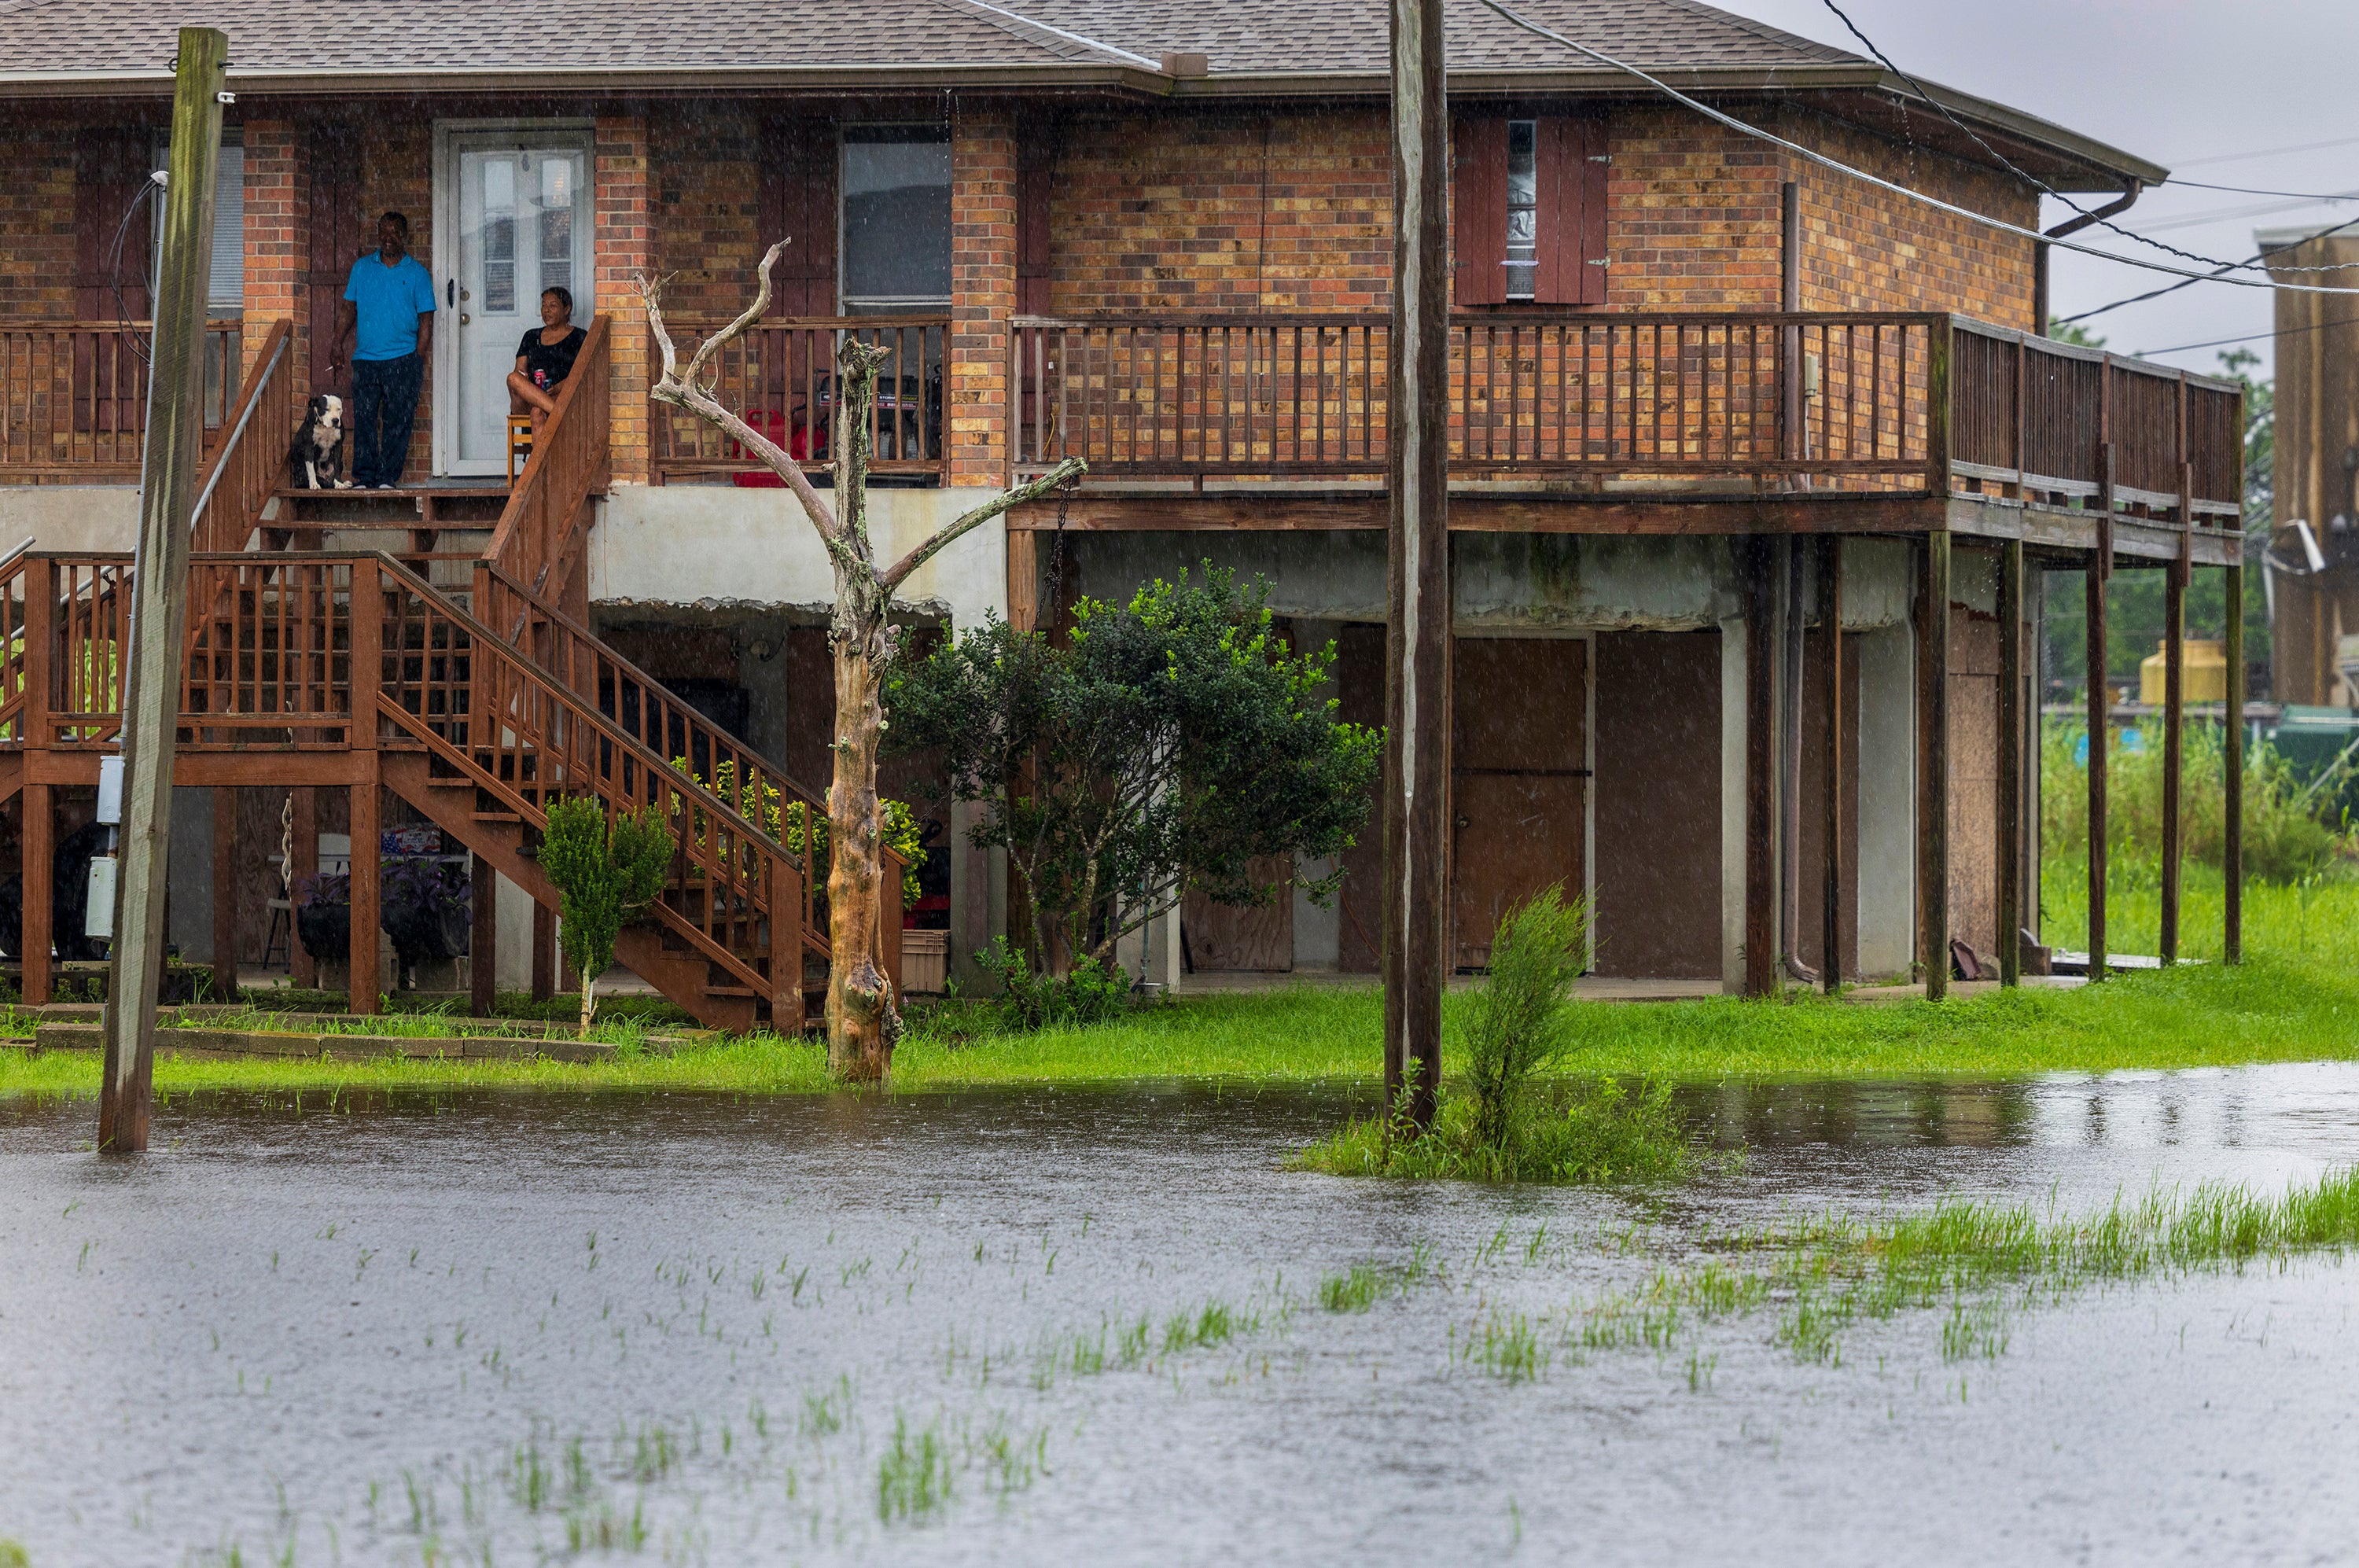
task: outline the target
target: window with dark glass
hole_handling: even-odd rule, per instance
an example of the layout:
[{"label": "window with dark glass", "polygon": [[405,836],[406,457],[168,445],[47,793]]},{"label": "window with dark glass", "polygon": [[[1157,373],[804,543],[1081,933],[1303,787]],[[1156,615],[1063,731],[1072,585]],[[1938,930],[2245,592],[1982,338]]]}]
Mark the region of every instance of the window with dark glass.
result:
[{"label": "window with dark glass", "polygon": [[1534,120],[1509,120],[1507,127],[1504,295],[1508,300],[1531,300],[1535,296],[1538,248],[1538,122]]},{"label": "window with dark glass", "polygon": [[844,311],[853,314],[947,306],[951,298],[951,159],[947,130],[932,125],[849,126],[843,133],[841,193],[841,294]]}]

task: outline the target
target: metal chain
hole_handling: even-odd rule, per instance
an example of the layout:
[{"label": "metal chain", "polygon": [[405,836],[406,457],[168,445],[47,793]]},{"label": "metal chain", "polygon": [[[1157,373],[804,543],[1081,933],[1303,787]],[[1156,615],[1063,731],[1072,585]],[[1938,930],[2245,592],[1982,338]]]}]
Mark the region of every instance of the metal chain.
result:
[{"label": "metal chain", "polygon": [[1065,537],[1071,500],[1077,486],[1077,476],[1070,475],[1058,486],[1059,508],[1053,538],[1047,593],[1041,606],[1036,606],[1033,631],[1040,631],[1044,613],[1053,619],[1061,605],[1061,592],[1065,550]]}]

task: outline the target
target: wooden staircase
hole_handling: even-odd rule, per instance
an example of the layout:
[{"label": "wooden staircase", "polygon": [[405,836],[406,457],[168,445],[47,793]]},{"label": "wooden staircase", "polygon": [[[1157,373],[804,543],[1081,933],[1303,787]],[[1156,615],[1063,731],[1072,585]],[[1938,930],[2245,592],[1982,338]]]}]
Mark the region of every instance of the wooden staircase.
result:
[{"label": "wooden staircase", "polygon": [[[387,788],[548,909],[560,903],[536,858],[549,801],[587,797],[612,814],[650,809],[670,822],[679,844],[659,899],[617,942],[619,961],[711,1028],[801,1029],[824,985],[828,948],[824,896],[802,854],[825,808],[772,765],[614,652],[550,599],[582,599],[591,497],[604,487],[607,350],[604,321],[595,323],[523,480],[504,497],[489,544],[472,562],[396,554],[311,549],[324,528],[382,526],[361,502],[276,494],[283,421],[262,411],[288,402],[284,322],[266,339],[263,365],[202,474],[189,588],[176,783],[266,786],[344,783],[354,791],[354,907],[375,901],[375,789]],[[0,561],[0,800],[27,785],[48,786],[92,780],[119,733],[129,557],[27,551]],[[889,866],[881,934],[888,975],[898,983],[899,866]],[[374,1009],[375,931],[353,935],[355,1010]],[[49,848],[28,798],[25,885],[46,886]],[[481,511],[420,512],[421,524],[482,528]],[[48,964],[29,961],[38,924],[28,905],[27,990],[46,989]],[[435,584],[417,568],[469,568],[466,585]],[[245,447],[275,441],[267,465]]]}]

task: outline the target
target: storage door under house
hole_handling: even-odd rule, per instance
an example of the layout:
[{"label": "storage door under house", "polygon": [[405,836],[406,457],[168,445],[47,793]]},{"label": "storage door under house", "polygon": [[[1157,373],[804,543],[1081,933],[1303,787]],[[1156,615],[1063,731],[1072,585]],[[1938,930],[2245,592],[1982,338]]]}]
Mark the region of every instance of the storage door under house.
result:
[{"label": "storage door under house", "polygon": [[438,429],[443,471],[456,475],[505,474],[509,394],[505,386],[524,332],[540,326],[539,301],[544,289],[563,286],[574,298],[573,323],[585,328],[591,321],[592,268],[588,134],[581,130],[449,131],[439,167],[450,190],[449,205],[456,221],[454,245],[438,250],[437,286],[443,308],[439,327],[452,345],[440,356],[452,396],[440,404],[455,411],[447,428]]},{"label": "storage door under house", "polygon": [[1453,964],[1460,969],[1485,969],[1497,921],[1505,911],[1557,884],[1570,898],[1585,891],[1590,772],[1588,730],[1590,645],[1581,638],[1461,637],[1455,641],[1451,703],[1451,912]]},{"label": "storage door under house", "polygon": [[[1276,886],[1275,895],[1266,906],[1219,905],[1201,892],[1190,891],[1182,900],[1181,918],[1185,956],[1191,968],[1201,971],[1290,972],[1294,966],[1292,863],[1285,856],[1252,861],[1249,873],[1257,886]],[[1280,643],[1291,648],[1291,627],[1285,620],[1274,624]]]}]

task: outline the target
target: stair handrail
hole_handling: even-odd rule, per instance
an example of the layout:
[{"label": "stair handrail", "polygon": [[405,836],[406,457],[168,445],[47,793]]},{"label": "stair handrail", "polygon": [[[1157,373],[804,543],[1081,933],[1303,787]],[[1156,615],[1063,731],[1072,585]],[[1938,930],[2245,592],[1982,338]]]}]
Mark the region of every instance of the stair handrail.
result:
[{"label": "stair handrail", "polygon": [[[243,387],[235,417],[207,454],[200,476],[200,491],[190,513],[193,547],[200,550],[234,550],[242,546],[277,485],[278,471],[292,429],[292,407],[278,387],[279,374],[291,344],[292,321],[282,317],[272,324],[260,351],[261,368]],[[240,481],[234,493],[239,504],[235,515],[246,523],[234,539],[219,539],[211,506],[217,487],[235,463]],[[266,400],[277,415],[265,420],[271,430],[251,449],[245,441],[249,425]]]},{"label": "stair handrail", "polygon": [[536,434],[531,453],[482,556],[515,578],[542,586],[560,580],[573,521],[591,495],[603,488],[608,459],[611,363],[609,317],[594,317],[570,374],[560,385],[553,409]]},{"label": "stair handrail", "polygon": [[[825,797],[797,780],[748,745],[679,701],[664,683],[622,656],[587,627],[486,561],[477,561],[478,605],[494,625],[512,618],[489,608],[490,588],[513,596],[524,606],[516,615],[507,644],[527,661],[538,662],[551,678],[564,684],[572,662],[568,651],[531,649],[527,636],[529,618],[536,615],[596,659],[610,663],[617,678],[616,708],[609,722],[622,725],[620,681],[628,679],[647,692],[659,693],[667,708],[667,721],[657,733],[666,738],[662,750],[669,751],[669,713],[679,715],[688,760],[693,766],[699,732],[706,735],[707,765],[713,769],[710,782],[717,792],[723,752],[745,760],[734,769],[729,786],[739,797],[738,813],[747,819],[745,802],[766,803],[770,792],[778,795],[779,833],[770,834],[804,873],[805,924],[814,921],[820,877],[784,841],[788,822],[796,820],[789,803],[801,809],[795,838],[804,844],[812,844],[811,815],[826,816]],[[908,862],[896,851],[883,846],[883,876],[897,890]],[[642,694],[639,744],[645,748],[649,706]]]},{"label": "stair handrail", "polygon": [[[666,791],[702,822],[681,833],[679,854],[705,870],[709,919],[719,893],[729,884],[742,888],[752,916],[767,915],[771,922],[773,964],[781,962],[780,923],[791,915],[799,935],[790,951],[826,953],[826,940],[810,920],[810,879],[786,847],[732,805],[637,740],[576,691],[387,551],[361,552],[376,562],[381,574],[462,629],[473,639],[470,689],[482,692],[488,666],[501,663],[538,689],[539,699],[567,713],[615,753],[611,767],[594,768],[591,777],[615,776],[619,782],[605,793],[637,809],[664,804]],[[757,984],[765,983],[742,958],[679,910],[659,901],[652,911],[695,943],[709,957]],[[377,711],[433,749],[455,754],[461,765],[480,775],[482,768],[393,699],[381,677],[376,681]],[[495,777],[489,787],[530,822],[545,823],[545,813],[519,790],[507,788]],[[737,853],[718,843],[725,835],[752,851],[757,863],[749,876]],[[516,715],[476,710],[484,724],[514,728]],[[780,871],[801,886],[792,900],[780,898]],[[618,779],[636,764],[643,777],[636,789]],[[471,736],[466,751],[484,744]],[[782,977],[766,983],[782,989]]]}]

